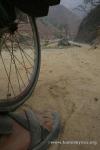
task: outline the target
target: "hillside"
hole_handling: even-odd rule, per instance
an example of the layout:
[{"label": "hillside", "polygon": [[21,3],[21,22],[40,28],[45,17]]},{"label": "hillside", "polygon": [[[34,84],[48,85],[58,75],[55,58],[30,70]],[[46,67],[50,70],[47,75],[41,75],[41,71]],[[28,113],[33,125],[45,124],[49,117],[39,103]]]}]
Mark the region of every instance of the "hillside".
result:
[{"label": "hillside", "polygon": [[78,17],[79,15],[80,19],[82,19],[87,15],[87,11],[84,7],[84,5],[78,5],[78,6],[72,9],[72,13],[73,11]]},{"label": "hillside", "polygon": [[88,43],[94,40],[98,35],[98,31],[97,33],[98,28],[100,25],[100,5],[98,6],[91,11],[87,16],[87,17],[84,18],[80,26],[78,34],[76,39],[81,42],[88,42]]},{"label": "hillside", "polygon": [[79,25],[80,23],[80,19],[72,12],[68,9],[62,5],[58,5],[60,6],[52,7],[50,8],[48,16],[43,18],[39,18],[38,20],[39,32],[41,33],[41,37],[44,38],[54,38],[61,34],[62,35],[64,31],[65,27],[66,28],[71,36],[75,36],[78,30]]}]

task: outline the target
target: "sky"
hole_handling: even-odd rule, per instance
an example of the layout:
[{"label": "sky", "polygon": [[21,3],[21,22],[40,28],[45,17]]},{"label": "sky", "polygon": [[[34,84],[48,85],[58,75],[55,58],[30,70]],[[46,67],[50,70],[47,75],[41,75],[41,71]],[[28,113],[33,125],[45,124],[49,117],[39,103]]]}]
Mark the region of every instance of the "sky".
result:
[{"label": "sky", "polygon": [[61,0],[61,3],[65,6],[69,8],[73,8],[82,3],[82,0]]}]

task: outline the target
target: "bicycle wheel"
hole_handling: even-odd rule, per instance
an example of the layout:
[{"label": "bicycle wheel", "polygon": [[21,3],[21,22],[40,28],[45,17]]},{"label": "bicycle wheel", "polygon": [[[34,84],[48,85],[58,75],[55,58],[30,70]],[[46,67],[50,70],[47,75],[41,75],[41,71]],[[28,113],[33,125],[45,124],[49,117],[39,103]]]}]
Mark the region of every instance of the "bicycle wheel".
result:
[{"label": "bicycle wheel", "polygon": [[8,27],[4,29],[0,32],[0,111],[3,112],[7,112],[15,110],[18,107],[22,104],[31,96],[32,92],[34,89],[38,79],[40,67],[40,47],[38,33],[35,18],[30,17],[25,14],[21,12],[19,12],[17,16],[17,18],[15,22]]}]

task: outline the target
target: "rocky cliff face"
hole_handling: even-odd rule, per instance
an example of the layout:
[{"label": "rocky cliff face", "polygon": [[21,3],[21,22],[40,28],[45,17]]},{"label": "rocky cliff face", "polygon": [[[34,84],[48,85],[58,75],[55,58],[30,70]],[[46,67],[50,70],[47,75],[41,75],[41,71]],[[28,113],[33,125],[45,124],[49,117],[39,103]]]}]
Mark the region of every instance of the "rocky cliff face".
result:
[{"label": "rocky cliff face", "polygon": [[98,31],[100,27],[100,5],[98,6],[92,10],[91,11],[83,20],[80,26],[78,34],[76,39],[79,41],[84,42],[88,42],[88,43],[92,41],[97,38],[98,34]]}]

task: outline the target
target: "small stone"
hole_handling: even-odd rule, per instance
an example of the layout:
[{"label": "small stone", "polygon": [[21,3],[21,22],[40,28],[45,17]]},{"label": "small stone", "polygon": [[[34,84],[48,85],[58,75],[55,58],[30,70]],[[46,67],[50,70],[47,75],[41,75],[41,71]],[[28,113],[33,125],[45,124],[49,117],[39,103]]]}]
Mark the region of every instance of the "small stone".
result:
[{"label": "small stone", "polygon": [[7,97],[11,97],[11,93],[9,93],[8,92]]},{"label": "small stone", "polygon": [[99,99],[95,97],[94,100],[97,102]]},{"label": "small stone", "polygon": [[54,71],[51,70],[48,72],[52,73]]}]

